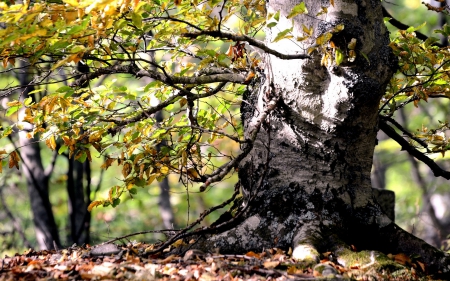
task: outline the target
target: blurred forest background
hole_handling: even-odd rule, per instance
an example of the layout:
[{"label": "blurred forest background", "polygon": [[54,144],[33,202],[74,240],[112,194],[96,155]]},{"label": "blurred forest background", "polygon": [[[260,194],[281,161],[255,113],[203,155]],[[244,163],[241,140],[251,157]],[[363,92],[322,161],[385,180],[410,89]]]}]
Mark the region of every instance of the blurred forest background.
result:
[{"label": "blurred forest background", "polygon": [[[169,176],[168,181],[159,182],[155,181],[149,186],[139,188],[134,198],[123,196],[121,204],[117,207],[96,208],[90,213],[77,209],[77,203],[72,199],[78,195],[67,191],[79,191],[86,202],[108,197],[108,190],[112,186],[121,184],[121,171],[114,165],[105,170],[101,169],[104,160],[92,151],[93,161],[80,163],[69,160],[67,153],[51,152],[44,143],[34,143],[41,147],[40,152],[41,157],[33,160],[42,163],[42,173],[48,177],[50,201],[62,245],[68,247],[74,242],[96,244],[112,238],[140,231],[176,228],[182,227],[196,219],[198,215],[206,209],[219,204],[231,196],[237,177],[233,176],[202,193],[198,193],[198,186],[184,186],[177,176]],[[393,190],[396,195],[396,221],[401,227],[432,244],[445,250],[450,248],[447,238],[450,233],[450,184],[442,178],[435,178],[429,168],[401,151],[399,145],[380,133],[373,166],[373,185],[378,188]],[[0,256],[11,255],[31,247],[38,248],[27,186],[31,182],[24,173],[23,167],[18,170],[5,167],[0,175]],[[439,36],[431,31],[448,22],[450,17],[430,11],[418,0],[384,1],[384,6],[393,17],[407,25],[418,26],[426,21],[426,25],[420,31],[427,35]],[[434,102],[431,98],[426,108],[419,103],[419,108],[409,106],[397,111],[403,126],[411,131],[436,124],[440,121],[450,121],[450,105],[448,101]],[[141,84],[131,85],[125,76],[113,82],[108,78],[91,82],[91,87],[95,87],[103,83],[114,83],[118,86],[125,85],[131,90],[145,86],[149,81],[133,82]],[[8,150],[22,145],[19,134],[11,134],[10,138],[1,142],[0,148]],[[11,83],[16,83],[22,78],[0,73],[0,89]],[[449,155],[431,155],[443,169],[450,170]],[[5,110],[9,97],[1,99],[2,112],[0,120],[3,124],[12,122],[7,118],[17,118],[17,114],[6,117]],[[165,237],[158,234],[149,234],[132,238],[141,241],[154,242]],[[75,228],[71,221],[75,213],[82,214],[85,223]],[[219,216],[220,212],[208,216],[204,223],[211,223]],[[230,149],[230,144],[218,141],[214,144],[220,149],[226,147]],[[398,30],[387,23],[392,32]],[[237,155],[239,146],[232,147]],[[431,1],[431,5],[438,6],[437,2]],[[238,115],[238,105],[233,108]]]}]

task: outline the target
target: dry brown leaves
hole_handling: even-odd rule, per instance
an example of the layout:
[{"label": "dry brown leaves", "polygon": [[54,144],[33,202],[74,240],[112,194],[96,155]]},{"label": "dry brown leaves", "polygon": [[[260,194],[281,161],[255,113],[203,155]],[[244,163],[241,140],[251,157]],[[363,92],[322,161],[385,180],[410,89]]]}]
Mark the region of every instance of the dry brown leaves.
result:
[{"label": "dry brown leaves", "polygon": [[[153,255],[146,255],[146,251],[151,245],[140,243],[131,244],[121,247],[110,244],[102,247],[73,247],[59,251],[38,251],[30,250],[21,255],[17,254],[13,257],[6,257],[0,260],[0,281],[13,280],[199,280],[203,281],[222,280],[314,280],[322,275],[314,269],[292,260],[286,252],[279,249],[269,249],[262,253],[249,252],[244,255],[233,255],[207,254],[194,248],[180,255],[164,253]],[[325,257],[320,263],[336,271],[335,277],[345,277],[345,273],[352,269],[343,267]],[[409,259],[404,254],[393,257],[401,263]]]}]

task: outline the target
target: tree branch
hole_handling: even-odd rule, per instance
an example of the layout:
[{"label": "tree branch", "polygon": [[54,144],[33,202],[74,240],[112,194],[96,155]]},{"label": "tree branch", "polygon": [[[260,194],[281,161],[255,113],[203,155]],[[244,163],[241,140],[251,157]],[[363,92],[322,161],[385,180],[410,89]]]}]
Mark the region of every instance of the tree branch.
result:
[{"label": "tree branch", "polygon": [[[387,11],[385,7],[382,7],[383,17],[387,17],[391,19],[388,22],[395,27],[401,30],[405,30],[411,27],[397,20]],[[422,33],[421,32],[415,31],[416,37],[421,40],[425,42],[428,38],[429,37]],[[439,43],[437,42],[432,45],[435,45],[440,47],[444,47]]]},{"label": "tree branch", "polygon": [[208,75],[204,76],[190,77],[182,77],[167,75],[157,71],[153,70],[146,70],[142,69],[135,74],[138,78],[145,77],[150,77],[170,85],[173,84],[194,84],[196,85],[213,83],[220,82],[224,82],[245,83],[245,75],[242,73],[225,73]]},{"label": "tree branch", "polygon": [[390,117],[380,115],[379,118],[385,122],[387,122],[386,121],[391,123],[392,124],[404,134],[411,139],[415,141],[425,148],[429,151],[428,148],[428,144],[424,141],[419,138],[418,138],[413,135],[408,131],[394,119]]},{"label": "tree branch", "polygon": [[220,31],[207,31],[206,30],[196,33],[185,33],[181,35],[190,38],[196,38],[203,35],[206,35],[219,38],[228,39],[235,41],[246,42],[250,45],[259,48],[267,53],[271,54],[281,59],[287,60],[294,59],[307,59],[312,58],[308,55],[304,54],[283,54],[266,46],[263,42],[252,37],[245,35],[238,35],[231,33]]},{"label": "tree branch", "polygon": [[401,150],[405,150],[411,155],[428,166],[433,172],[435,177],[442,177],[446,179],[450,179],[450,172],[443,169],[430,158],[421,152],[411,145],[409,143],[381,118],[380,117],[379,124],[379,128],[387,135],[398,143],[402,148]]},{"label": "tree branch", "polygon": [[116,65],[108,67],[100,68],[93,72],[81,75],[71,86],[74,87],[79,87],[89,80],[95,79],[103,75],[122,73],[127,73],[135,76],[138,78],[145,77],[149,77],[162,82],[170,86],[177,84],[190,84],[199,85],[220,82],[224,82],[245,83],[246,77],[245,73],[224,73],[201,76],[184,77],[180,77],[161,72],[156,70],[148,69],[141,69],[133,63],[128,65]]},{"label": "tree branch", "polygon": [[133,117],[124,120],[112,119],[107,119],[103,118],[99,121],[108,122],[113,122],[119,127],[109,129],[110,134],[114,134],[121,129],[121,127],[125,126],[131,123],[139,121],[161,110],[167,106],[177,101],[178,98],[182,96],[187,96],[187,98],[193,100],[202,98],[214,95],[218,93],[226,84],[226,82],[222,82],[215,88],[206,93],[202,94],[195,95],[188,91],[175,87],[173,88],[180,90],[180,93],[173,95],[164,101],[157,105],[151,107],[144,110],[139,114]]},{"label": "tree branch", "polygon": [[220,181],[230,172],[232,168],[237,167],[242,159],[244,159],[253,148],[253,144],[256,138],[256,137],[260,130],[262,124],[266,119],[267,115],[273,110],[274,110],[278,101],[277,96],[275,98],[269,101],[265,109],[257,119],[255,123],[254,129],[250,133],[250,138],[245,141],[247,141],[247,145],[242,153],[232,160],[215,170],[212,174],[208,175],[207,179],[204,184],[200,188],[200,192],[205,191],[208,186],[212,183]]}]

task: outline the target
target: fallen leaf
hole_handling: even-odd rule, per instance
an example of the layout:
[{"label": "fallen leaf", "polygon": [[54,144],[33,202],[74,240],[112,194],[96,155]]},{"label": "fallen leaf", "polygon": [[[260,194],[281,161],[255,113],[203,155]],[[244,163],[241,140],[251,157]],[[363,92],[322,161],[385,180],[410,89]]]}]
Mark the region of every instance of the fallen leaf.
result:
[{"label": "fallen leaf", "polygon": [[421,261],[417,261],[415,262],[419,265],[422,270],[422,272],[426,272],[425,271],[426,268],[425,263],[419,262]]},{"label": "fallen leaf", "polygon": [[246,256],[255,258],[259,259],[260,257],[260,255],[255,253],[252,251],[248,252],[244,255]]},{"label": "fallen leaf", "polygon": [[278,266],[281,263],[278,261],[265,261],[263,264],[264,268],[268,269],[272,269]]},{"label": "fallen leaf", "polygon": [[407,265],[411,264],[411,259],[407,255],[403,253],[400,253],[396,255],[395,254],[394,259],[395,261],[403,265]]}]

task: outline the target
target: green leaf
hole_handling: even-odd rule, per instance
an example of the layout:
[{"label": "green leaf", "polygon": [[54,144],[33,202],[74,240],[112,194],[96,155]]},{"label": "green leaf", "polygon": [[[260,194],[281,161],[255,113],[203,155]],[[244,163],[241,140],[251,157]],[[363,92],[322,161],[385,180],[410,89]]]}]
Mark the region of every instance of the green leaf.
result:
[{"label": "green leaf", "polygon": [[428,37],[424,43],[425,47],[428,47],[434,44],[435,43],[441,41],[438,38],[434,37],[430,37],[432,36]]},{"label": "green leaf", "polygon": [[85,162],[87,158],[87,154],[83,151],[83,152],[79,158],[77,160],[82,163],[83,163]]},{"label": "green leaf", "polygon": [[64,145],[63,145],[59,148],[58,153],[59,154],[61,154],[65,152],[68,148],[68,146]]},{"label": "green leaf", "polygon": [[[136,179],[134,182],[134,185],[141,187],[144,187],[146,184],[146,180],[144,179],[138,179],[140,178]],[[132,193],[131,190],[134,188],[130,189],[130,191],[133,195],[134,194],[136,193]]]},{"label": "green leaf", "polygon": [[74,90],[70,87],[68,86],[63,86],[59,88],[55,91],[58,93],[66,93],[68,91],[72,91]]},{"label": "green leaf", "polygon": [[11,126],[8,126],[4,128],[2,135],[2,137],[6,137],[12,133],[13,131]]},{"label": "green leaf", "polygon": [[343,52],[339,49],[336,48],[335,51],[335,59],[336,65],[340,66],[339,65],[343,62],[345,56],[344,56]]},{"label": "green leaf", "polygon": [[301,3],[293,7],[293,8],[287,17],[289,19],[294,17],[300,14],[307,14],[308,12],[308,10],[307,10],[304,2],[301,2]]},{"label": "green leaf", "polygon": [[123,28],[127,25],[128,21],[124,19],[120,19],[118,20],[114,23],[114,27],[119,30]]},{"label": "green leaf", "polygon": [[11,106],[13,107],[9,107],[6,112],[6,116],[9,116],[13,114],[18,111],[18,109],[21,107],[19,106]]},{"label": "green leaf", "polygon": [[80,25],[77,25],[72,27],[67,30],[66,34],[71,35],[78,33],[79,33],[84,30],[84,27]]},{"label": "green leaf", "polygon": [[121,198],[116,198],[113,200],[112,207],[114,208],[119,205],[121,200],[119,199]]},{"label": "green leaf", "polygon": [[279,32],[281,33],[278,33],[274,40],[271,42],[277,42],[281,40],[286,37],[287,34],[291,32],[292,32],[293,28],[288,28],[290,29],[284,29],[286,30]]},{"label": "green leaf", "polygon": [[277,25],[277,22],[271,22],[266,25],[268,26],[266,27],[271,28]]},{"label": "green leaf", "polygon": [[420,25],[416,27],[414,31],[416,31],[420,29],[426,25],[426,22],[425,22]]},{"label": "green leaf", "polygon": [[359,53],[365,58],[369,65],[370,65],[370,61],[368,57],[365,53],[361,52]]},{"label": "green leaf", "polygon": [[439,79],[435,81],[433,81],[433,84],[438,85],[444,85],[449,83],[445,80],[443,79]]},{"label": "green leaf", "polygon": [[136,13],[132,13],[131,16],[132,16],[132,20],[133,26],[134,24],[137,28],[141,28],[142,26],[142,16],[140,14]]},{"label": "green leaf", "polygon": [[161,82],[159,81],[155,81],[157,80],[153,81],[146,85],[144,89],[144,92],[148,92],[150,89],[159,85],[160,85]]},{"label": "green leaf", "polygon": [[32,102],[33,101],[32,97],[29,97],[24,100],[24,104],[25,106],[29,106]]},{"label": "green leaf", "polygon": [[280,11],[276,11],[278,12],[274,15],[274,19],[277,21],[279,21],[280,13]]}]

